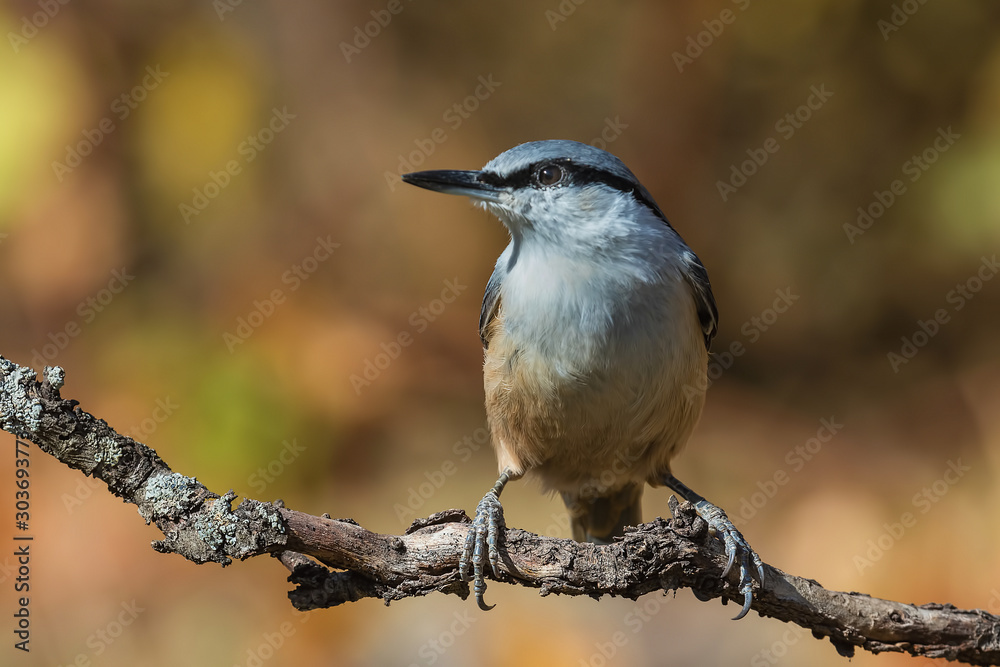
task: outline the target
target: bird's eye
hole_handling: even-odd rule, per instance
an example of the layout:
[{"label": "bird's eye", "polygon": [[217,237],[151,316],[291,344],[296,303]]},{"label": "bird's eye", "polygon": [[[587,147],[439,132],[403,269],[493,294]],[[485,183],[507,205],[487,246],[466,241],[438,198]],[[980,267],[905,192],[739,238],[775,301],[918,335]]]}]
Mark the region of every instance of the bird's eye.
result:
[{"label": "bird's eye", "polygon": [[539,184],[543,186],[551,186],[560,182],[563,177],[563,171],[558,165],[550,164],[540,168],[536,173],[536,177]]}]

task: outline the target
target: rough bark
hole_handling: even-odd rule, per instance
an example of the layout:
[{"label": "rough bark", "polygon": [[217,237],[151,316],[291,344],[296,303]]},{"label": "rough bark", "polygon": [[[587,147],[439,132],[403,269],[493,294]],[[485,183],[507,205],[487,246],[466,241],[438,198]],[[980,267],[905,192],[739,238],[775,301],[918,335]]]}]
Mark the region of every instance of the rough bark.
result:
[{"label": "rough bark", "polygon": [[[105,482],[110,492],[135,506],[147,523],[155,523],[165,537],[152,545],[158,552],[175,553],[196,563],[227,563],[269,553],[284,563],[296,588],[288,594],[293,605],[300,610],[323,608],[366,598],[379,598],[386,602],[438,592],[468,597],[469,587],[458,575],[458,559],[470,523],[463,510],[449,510],[415,522],[403,535],[381,535],[367,530],[351,520],[309,515],[274,504],[245,498],[234,510],[235,493],[215,494],[195,479],[173,472],[153,449],[126,437],[59,395],[65,377],[61,368],[46,368],[40,383],[34,371],[0,357],[0,428],[30,442],[68,466]],[[673,504],[674,519],[659,519],[631,530],[616,544],[600,546],[541,536],[516,529],[505,530],[501,581],[540,589],[542,594],[637,597],[651,592],[690,588],[701,598],[740,601],[735,572],[723,581],[724,553],[689,503]],[[852,656],[857,646],[875,653],[891,651],[981,665],[1000,665],[1000,618],[979,610],[963,610],[947,604],[913,605],[824,589],[819,583],[765,565],[765,578],[754,594],[753,608],[757,613],[808,628],[816,638],[828,637],[841,655]]]}]

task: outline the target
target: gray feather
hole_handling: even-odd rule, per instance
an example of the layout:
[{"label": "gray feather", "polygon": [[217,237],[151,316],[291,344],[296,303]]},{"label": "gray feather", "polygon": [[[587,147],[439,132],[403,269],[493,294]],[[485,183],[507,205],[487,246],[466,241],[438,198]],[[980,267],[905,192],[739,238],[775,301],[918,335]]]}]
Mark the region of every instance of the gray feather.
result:
[{"label": "gray feather", "polygon": [[696,304],[697,312],[704,336],[706,349],[710,349],[711,342],[717,333],[719,316],[717,307],[711,287],[707,271],[697,256],[692,252],[688,251],[682,256],[688,270],[684,274],[691,288]]},{"label": "gray feather", "polygon": [[489,280],[486,287],[483,300],[479,324],[480,335],[484,349],[488,348],[489,342],[487,335],[489,326],[499,311],[502,280],[506,270],[498,266],[494,271]]}]

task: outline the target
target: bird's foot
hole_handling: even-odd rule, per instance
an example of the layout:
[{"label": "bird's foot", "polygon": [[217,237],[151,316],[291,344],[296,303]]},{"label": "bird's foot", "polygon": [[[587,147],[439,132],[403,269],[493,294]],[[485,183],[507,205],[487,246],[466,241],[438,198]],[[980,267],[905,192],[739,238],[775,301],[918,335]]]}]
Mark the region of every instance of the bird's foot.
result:
[{"label": "bird's foot", "polygon": [[753,550],[740,532],[734,525],[722,509],[705,500],[701,499],[694,504],[696,511],[706,522],[711,530],[723,540],[728,561],[722,575],[723,579],[727,576],[735,563],[738,554],[740,569],[739,591],[744,595],[744,603],[740,613],[732,620],[738,620],[744,617],[750,609],[753,597],[753,581],[750,572],[750,560],[755,564],[762,586],[764,579],[763,564],[757,553]]},{"label": "bird's foot", "polygon": [[502,506],[495,490],[490,490],[479,503],[460,558],[459,573],[464,581],[470,581],[469,572],[471,565],[473,588],[478,606],[484,611],[490,611],[495,605],[486,605],[483,597],[486,589],[484,570],[487,560],[495,578],[499,578],[499,556],[498,543],[501,533],[501,529],[505,526]]}]

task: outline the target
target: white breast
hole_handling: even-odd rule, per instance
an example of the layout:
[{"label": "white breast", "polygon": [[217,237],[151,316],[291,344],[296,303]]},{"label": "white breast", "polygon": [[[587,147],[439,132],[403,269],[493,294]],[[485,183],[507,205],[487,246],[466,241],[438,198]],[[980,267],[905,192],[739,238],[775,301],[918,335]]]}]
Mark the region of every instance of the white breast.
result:
[{"label": "white breast", "polygon": [[[502,467],[512,463],[524,470],[535,469],[549,488],[571,492],[599,472],[621,467],[622,457],[630,459],[627,471],[621,474],[619,482],[643,481],[662,472],[690,434],[701,411],[702,401],[685,396],[684,385],[695,385],[706,370],[707,356],[693,298],[682,275],[671,263],[673,247],[643,248],[634,261],[600,254],[584,259],[565,253],[529,246],[519,248],[517,259],[502,283],[502,339],[491,343],[486,362],[487,405]],[[511,364],[498,356],[517,357]]]}]

